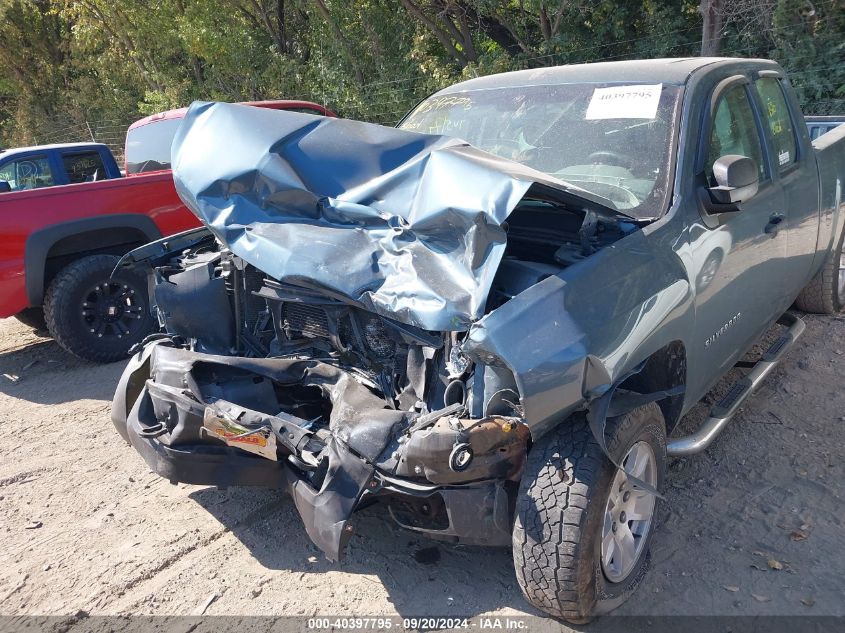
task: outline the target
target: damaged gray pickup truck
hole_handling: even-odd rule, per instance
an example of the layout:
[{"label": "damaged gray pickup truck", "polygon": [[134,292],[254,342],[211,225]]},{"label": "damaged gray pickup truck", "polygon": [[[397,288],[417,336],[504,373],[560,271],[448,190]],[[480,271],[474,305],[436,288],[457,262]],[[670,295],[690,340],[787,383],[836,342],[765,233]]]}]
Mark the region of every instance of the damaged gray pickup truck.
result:
[{"label": "damaged gray pickup truck", "polygon": [[[173,142],[174,178],[180,195],[206,227],[146,245],[125,257],[121,265],[148,270],[162,332],[149,338],[131,359],[117,389],[111,416],[118,430],[156,472],[175,483],[276,486],[290,491],[307,533],[330,559],[340,559],[354,532],[354,511],[375,502],[407,529],[449,542],[513,547],[516,576],[529,602],[552,615],[579,622],[616,607],[635,589],[645,572],[667,457],[703,451],[801,333],[804,323],[786,309],[835,313],[844,303],[842,187],[845,169],[845,126],[810,142],[793,92],[779,65],[761,60],[699,58],[621,62],[531,70],[473,79],[440,91],[417,106],[397,128],[224,104],[194,103]],[[697,431],[685,437],[672,436],[680,418],[735,365],[746,370]],[[741,358],[778,322],[777,338],[755,364]]]}]

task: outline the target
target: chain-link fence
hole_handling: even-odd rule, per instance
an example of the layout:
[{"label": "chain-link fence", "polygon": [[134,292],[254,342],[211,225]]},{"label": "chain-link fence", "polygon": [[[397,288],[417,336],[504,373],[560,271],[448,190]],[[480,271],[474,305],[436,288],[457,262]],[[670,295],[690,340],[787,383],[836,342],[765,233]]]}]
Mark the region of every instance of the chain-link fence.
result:
[{"label": "chain-link fence", "polygon": [[805,115],[836,115],[845,117],[845,98],[840,99],[835,99],[812,101],[807,104],[804,110]]},{"label": "chain-link fence", "polygon": [[53,122],[35,137],[34,144],[41,145],[45,144],[91,142],[103,143],[110,147],[119,165],[123,163],[126,130],[131,123],[141,117],[141,114],[128,117],[124,120],[108,120],[71,122],[59,120]]}]

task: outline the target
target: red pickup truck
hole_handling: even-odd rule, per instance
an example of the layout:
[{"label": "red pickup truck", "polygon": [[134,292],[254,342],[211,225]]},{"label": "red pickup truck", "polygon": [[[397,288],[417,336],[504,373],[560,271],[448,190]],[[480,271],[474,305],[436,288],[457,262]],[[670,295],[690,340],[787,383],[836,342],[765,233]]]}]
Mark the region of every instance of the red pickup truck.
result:
[{"label": "red pickup truck", "polygon": [[[105,145],[88,143],[20,148],[0,153],[0,318],[14,316],[33,327],[45,326],[60,346],[83,359],[109,363],[127,356],[128,350],[152,331],[156,324],[150,313],[146,280],[123,271],[111,276],[119,257],[144,243],[197,226],[199,222],[177,196],[170,170],[170,143],[186,109],[176,109],[147,117],[134,123],[127,132],[125,178]],[[330,116],[335,114],[318,104],[301,101],[259,101],[248,105]]]}]

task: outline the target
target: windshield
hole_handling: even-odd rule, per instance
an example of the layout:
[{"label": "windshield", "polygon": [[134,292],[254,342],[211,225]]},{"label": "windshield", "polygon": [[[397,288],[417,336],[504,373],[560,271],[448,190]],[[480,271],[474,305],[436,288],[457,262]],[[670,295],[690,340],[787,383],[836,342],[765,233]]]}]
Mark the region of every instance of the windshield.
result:
[{"label": "windshield", "polygon": [[675,135],[674,130],[681,90],[678,86],[599,84],[565,84],[500,88],[435,95],[422,102],[398,126],[403,129],[458,137],[483,150],[523,164],[585,189],[612,202],[617,209],[636,218],[656,218],[665,210],[670,189],[671,160]]},{"label": "windshield", "polygon": [[126,146],[126,165],[127,173],[134,174],[171,169],[171,145],[177,129],[182,122],[181,118],[159,120],[130,130],[127,135]]}]

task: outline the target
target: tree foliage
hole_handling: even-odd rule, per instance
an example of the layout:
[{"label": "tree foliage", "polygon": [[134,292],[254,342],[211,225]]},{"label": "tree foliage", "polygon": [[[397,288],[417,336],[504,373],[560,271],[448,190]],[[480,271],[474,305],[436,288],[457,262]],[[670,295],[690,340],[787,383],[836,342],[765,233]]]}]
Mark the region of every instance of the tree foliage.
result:
[{"label": "tree foliage", "polygon": [[130,122],[131,118],[203,99],[235,101],[269,98],[303,98],[323,103],[344,115],[391,124],[425,94],[462,78],[529,67],[625,58],[714,54],[775,58],[792,71],[805,107],[818,112],[845,110],[845,0],[437,0],[15,0],[0,0],[0,145],[45,142],[98,121]]}]

